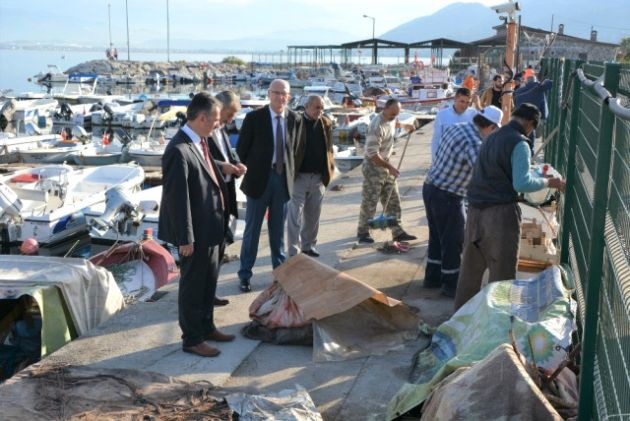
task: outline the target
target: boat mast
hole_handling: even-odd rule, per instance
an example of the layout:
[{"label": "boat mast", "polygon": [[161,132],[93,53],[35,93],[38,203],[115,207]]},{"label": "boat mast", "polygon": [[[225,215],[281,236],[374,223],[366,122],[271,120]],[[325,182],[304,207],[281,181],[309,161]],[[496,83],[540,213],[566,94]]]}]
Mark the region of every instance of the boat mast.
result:
[{"label": "boat mast", "polygon": [[167,62],[170,62],[170,31],[169,12],[169,0],[166,0],[167,21]]},{"label": "boat mast", "polygon": [[128,2],[129,1],[125,0],[126,13],[127,39],[127,47],[128,57],[128,61],[130,61],[130,53],[129,34],[129,28],[128,9]]},{"label": "boat mast", "polygon": [[109,45],[111,48],[112,44],[111,25],[111,5],[112,4],[108,3],[108,19],[109,37]]}]

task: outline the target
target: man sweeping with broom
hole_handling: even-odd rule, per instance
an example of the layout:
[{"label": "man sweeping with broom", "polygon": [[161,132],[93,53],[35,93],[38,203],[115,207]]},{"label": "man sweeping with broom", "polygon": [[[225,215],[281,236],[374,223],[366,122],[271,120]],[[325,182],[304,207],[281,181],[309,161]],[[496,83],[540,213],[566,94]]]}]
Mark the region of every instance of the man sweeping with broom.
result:
[{"label": "man sweeping with broom", "polygon": [[[366,138],[365,149],[365,156],[362,166],[362,170],[364,177],[362,188],[362,198],[357,233],[359,243],[372,244],[374,240],[370,233],[369,228],[391,228],[394,241],[411,241],[418,238],[405,232],[400,225],[401,215],[400,199],[396,180],[399,175],[399,170],[389,161],[393,150],[395,129],[401,127],[410,133],[416,128],[411,124],[401,124],[396,118],[401,110],[401,103],[396,99],[389,99],[381,112],[371,121]],[[379,198],[383,208],[383,215],[378,218],[374,218]]]}]

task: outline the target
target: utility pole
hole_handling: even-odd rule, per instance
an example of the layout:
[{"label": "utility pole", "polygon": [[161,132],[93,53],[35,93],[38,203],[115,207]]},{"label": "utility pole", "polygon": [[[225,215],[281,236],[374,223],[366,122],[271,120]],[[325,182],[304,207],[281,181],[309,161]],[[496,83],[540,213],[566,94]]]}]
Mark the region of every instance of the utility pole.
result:
[{"label": "utility pole", "polygon": [[363,16],[364,18],[368,18],[372,20],[372,64],[376,64],[377,62],[377,49],[375,35],[375,17],[374,17],[364,14]]},{"label": "utility pole", "polygon": [[[516,54],[518,42],[518,30],[516,20],[516,12],[521,10],[519,4],[510,0],[509,2],[503,5],[492,7],[498,13],[507,13],[507,18],[499,17],[502,19],[506,19],[507,33],[506,40],[506,46],[505,61],[507,65],[512,71],[516,72],[515,66],[516,60]],[[512,81],[503,88],[508,90],[502,97],[502,107],[503,115],[502,124],[506,124],[510,117],[512,110],[512,100],[514,85],[514,81]]]},{"label": "utility pole", "polygon": [[108,3],[108,19],[109,37],[109,46],[111,49],[112,43],[111,24],[111,4]]},{"label": "utility pole", "polygon": [[129,33],[129,28],[128,9],[128,0],[125,0],[126,12],[126,19],[127,39],[127,47],[128,57],[128,61],[130,61],[130,52]]},{"label": "utility pole", "polygon": [[169,0],[166,0],[167,21],[167,62],[170,62],[170,29],[169,10]]}]

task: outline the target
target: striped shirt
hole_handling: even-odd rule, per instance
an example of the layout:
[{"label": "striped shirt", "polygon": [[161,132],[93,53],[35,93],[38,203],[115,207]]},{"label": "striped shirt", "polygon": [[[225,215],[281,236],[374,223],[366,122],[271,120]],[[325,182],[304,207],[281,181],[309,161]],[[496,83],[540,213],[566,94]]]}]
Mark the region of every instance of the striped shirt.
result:
[{"label": "striped shirt", "polygon": [[452,125],[445,129],[437,151],[435,159],[428,173],[426,181],[439,189],[464,197],[466,196],[467,188],[471,178],[474,165],[477,158],[482,139],[479,130],[473,122],[465,122]]}]

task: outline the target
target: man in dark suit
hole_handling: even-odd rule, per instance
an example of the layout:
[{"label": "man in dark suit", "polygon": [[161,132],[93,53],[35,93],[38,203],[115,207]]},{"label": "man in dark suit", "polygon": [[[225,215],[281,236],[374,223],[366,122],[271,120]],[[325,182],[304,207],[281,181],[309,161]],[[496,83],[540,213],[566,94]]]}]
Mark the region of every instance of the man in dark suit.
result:
[{"label": "man in dark suit", "polygon": [[170,141],[162,157],[163,191],[160,209],[158,236],[161,240],[177,246],[180,258],[180,277],[178,301],[179,322],[182,334],[184,352],[192,353],[205,357],[215,357],[221,352],[208,344],[206,340],[222,342],[234,340],[234,336],[220,332],[214,325],[214,298],[216,290],[219,266],[219,247],[223,243],[227,216],[224,204],[227,193],[225,184],[208,152],[206,139],[218,124],[221,106],[218,101],[204,92],[194,96],[187,110],[187,122]]},{"label": "man in dark suit", "polygon": [[227,210],[234,218],[238,218],[238,211],[236,198],[235,179],[240,177],[247,171],[247,167],[241,162],[237,154],[232,150],[226,128],[226,125],[232,122],[233,118],[240,109],[240,100],[234,92],[230,91],[222,91],[214,97],[222,104],[220,116],[220,126],[213,130],[212,135],[213,142],[209,143],[211,153],[223,176],[228,190]]},{"label": "man in dark suit", "polygon": [[246,224],[241,248],[239,276],[241,292],[251,291],[250,280],[257,255],[261,228],[265,214],[268,210],[268,228],[272,265],[274,269],[284,262],[284,226],[286,215],[286,205],[292,191],[294,175],[294,141],[301,127],[299,118],[294,112],[287,109],[287,104],[290,98],[290,87],[287,81],[276,79],[270,85],[268,92],[270,99],[269,105],[248,113],[242,125],[236,150],[241,161],[248,167],[240,187],[247,197],[247,203],[245,220]]},{"label": "man in dark suit", "polygon": [[[234,221],[238,218],[238,209],[236,195],[235,179],[243,175],[246,171],[246,167],[240,161],[236,153],[232,150],[226,128],[226,125],[232,122],[233,118],[240,109],[240,99],[234,92],[227,90],[219,93],[214,97],[221,103],[220,122],[218,127],[213,130],[209,143],[210,153],[219,169],[223,177],[227,187],[226,207],[229,215],[233,217]],[[223,261],[226,247],[234,241],[232,228],[230,225],[226,232],[226,238],[220,248],[219,257],[219,263]],[[215,306],[221,306],[229,304],[228,300],[223,298],[215,297],[214,302]]]}]

